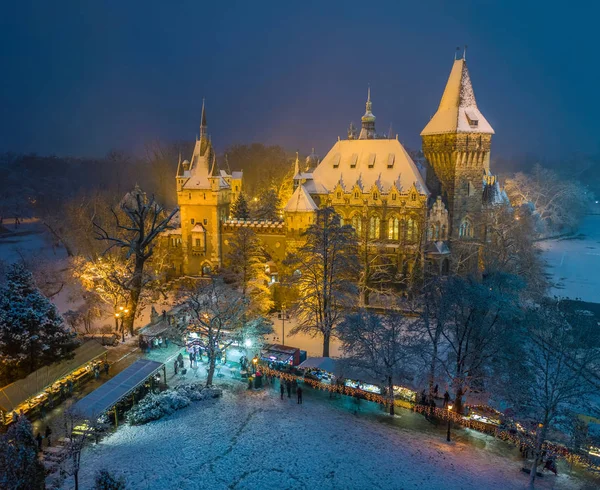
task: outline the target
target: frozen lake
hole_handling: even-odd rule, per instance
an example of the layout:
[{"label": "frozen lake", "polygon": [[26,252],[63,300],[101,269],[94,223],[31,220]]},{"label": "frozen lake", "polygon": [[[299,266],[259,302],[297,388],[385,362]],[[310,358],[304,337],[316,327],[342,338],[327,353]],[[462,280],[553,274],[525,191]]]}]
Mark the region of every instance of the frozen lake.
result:
[{"label": "frozen lake", "polygon": [[591,215],[585,217],[578,232],[575,236],[561,239],[548,240],[538,243],[543,252],[543,256],[547,262],[549,271],[555,284],[551,291],[552,295],[590,302],[600,303],[600,215]]}]

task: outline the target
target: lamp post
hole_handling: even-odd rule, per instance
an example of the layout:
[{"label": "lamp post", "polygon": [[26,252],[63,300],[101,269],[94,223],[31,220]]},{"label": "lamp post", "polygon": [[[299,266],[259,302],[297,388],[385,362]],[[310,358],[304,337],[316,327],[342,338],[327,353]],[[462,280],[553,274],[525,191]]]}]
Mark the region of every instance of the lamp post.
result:
[{"label": "lamp post", "polygon": [[452,423],[451,416],[451,412],[453,407],[452,403],[447,405],[448,415],[447,435],[447,441],[450,442],[451,440],[451,421]]},{"label": "lamp post", "polygon": [[258,358],[256,356],[252,359],[253,369],[253,374],[256,374],[256,370],[258,361]]},{"label": "lamp post", "polygon": [[122,336],[122,340],[123,344],[125,341],[124,324],[124,320],[125,316],[129,313],[129,309],[125,308],[124,306],[120,306],[119,308],[119,312],[115,313],[115,320],[117,324],[120,318],[121,322],[121,326],[120,327]]},{"label": "lamp post", "polygon": [[280,314],[280,316],[282,320],[282,345],[285,345],[285,321],[287,317],[286,307],[285,304],[282,304]]}]

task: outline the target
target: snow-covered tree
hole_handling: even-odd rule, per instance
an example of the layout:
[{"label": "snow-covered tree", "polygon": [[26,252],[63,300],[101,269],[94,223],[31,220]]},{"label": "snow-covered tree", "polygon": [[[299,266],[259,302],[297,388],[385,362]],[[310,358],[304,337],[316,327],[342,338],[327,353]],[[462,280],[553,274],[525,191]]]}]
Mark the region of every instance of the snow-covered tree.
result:
[{"label": "snow-covered tree", "polygon": [[256,313],[266,315],[273,307],[272,295],[268,285],[269,277],[266,273],[265,266],[267,260],[265,252],[261,242],[252,229],[244,227],[237,229],[229,240],[229,250],[225,258],[225,265],[235,275],[236,283],[244,298],[250,299],[249,308]]},{"label": "snow-covered tree", "polygon": [[16,423],[10,425],[6,434],[0,434],[0,490],[40,490],[45,488],[45,472],[44,467],[38,457],[38,446],[33,434],[31,423],[24,417],[19,417]]},{"label": "snow-covered tree", "polygon": [[276,189],[270,188],[261,193],[258,199],[256,208],[252,214],[255,219],[270,220],[280,220],[280,199]]},{"label": "snow-covered tree", "polygon": [[[227,286],[218,278],[212,277],[209,282],[202,284],[197,288],[187,293],[183,305],[182,312],[186,315],[188,323],[188,330],[198,333],[198,341],[210,358],[206,386],[212,386],[217,353],[227,348],[235,342],[243,342],[243,338],[245,332],[248,309],[248,299],[243,297],[240,293]],[[256,325],[264,323],[258,319],[253,319]]]},{"label": "snow-covered tree", "polygon": [[53,303],[48,300],[37,288],[32,275],[22,263],[15,263],[8,268],[5,283],[0,290],[0,381],[7,383],[27,375],[40,367],[69,357],[77,345],[75,334],[64,322]]},{"label": "snow-covered tree", "polygon": [[356,304],[357,296],[356,282],[359,274],[359,261],[355,232],[351,226],[342,226],[339,217],[331,207],[317,210],[315,221],[302,236],[307,241],[297,251],[286,259],[287,265],[295,271],[293,275],[299,295],[296,307],[299,323],[290,333],[304,332],[314,336],[321,335],[323,339],[323,357],[329,357],[330,340],[347,307]]},{"label": "snow-covered tree", "polygon": [[364,310],[358,313],[347,315],[337,328],[337,335],[342,342],[345,359],[349,364],[369,372],[375,378],[381,380],[383,385],[387,388],[390,415],[394,415],[394,386],[400,381],[404,381],[411,378],[410,370],[411,362],[418,339],[414,334],[413,327],[415,321],[407,318],[398,313],[376,314]]},{"label": "snow-covered tree", "polygon": [[177,212],[177,207],[168,214],[152,197],[148,198],[137,186],[134,190],[126,195],[119,206],[126,217],[123,222],[117,213],[113,212],[116,226],[118,233],[111,234],[108,229],[95,222],[98,239],[112,243],[108,250],[115,247],[125,251],[125,257],[132,260],[131,275],[126,284],[129,294],[129,308],[130,312],[125,318],[125,322],[132,336],[134,320],[138,311],[138,306],[144,285],[144,271],[146,263],[153,255],[157,237],[170,226],[171,221]]},{"label": "snow-covered tree", "polygon": [[126,482],[124,477],[116,477],[106,469],[101,469],[96,473],[95,478],[93,490],[125,490],[127,487]]},{"label": "snow-covered tree", "polygon": [[587,190],[582,184],[559,175],[553,171],[542,167],[538,163],[532,170],[531,175],[519,172],[512,178],[506,180],[505,188],[511,204],[516,207],[527,205],[531,206],[534,214],[539,221],[541,227],[540,232],[546,234],[574,229],[577,225],[586,208],[589,198]]},{"label": "snow-covered tree", "polygon": [[231,207],[230,214],[233,218],[238,219],[243,219],[245,220],[250,218],[250,213],[249,206],[244,193],[241,191],[236,200]]},{"label": "snow-covered tree", "polygon": [[537,466],[541,460],[542,446],[551,432],[556,429],[568,433],[572,422],[577,414],[586,412],[600,388],[600,334],[594,316],[582,311],[573,311],[561,303],[547,301],[528,310],[523,324],[521,341],[513,345],[513,349],[507,352],[507,362],[511,369],[504,369],[502,383],[506,388],[503,395],[512,402],[518,419],[530,421],[538,426],[536,439],[535,456],[530,475],[530,488],[533,488]]}]

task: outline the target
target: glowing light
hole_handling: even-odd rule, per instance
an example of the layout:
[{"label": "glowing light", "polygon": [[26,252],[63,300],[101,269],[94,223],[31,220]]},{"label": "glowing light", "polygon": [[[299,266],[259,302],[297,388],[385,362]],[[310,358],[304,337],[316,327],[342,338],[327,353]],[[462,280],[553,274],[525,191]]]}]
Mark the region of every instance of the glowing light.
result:
[{"label": "glowing light", "polygon": [[251,339],[246,339],[244,345],[248,348],[252,347],[252,343]]}]

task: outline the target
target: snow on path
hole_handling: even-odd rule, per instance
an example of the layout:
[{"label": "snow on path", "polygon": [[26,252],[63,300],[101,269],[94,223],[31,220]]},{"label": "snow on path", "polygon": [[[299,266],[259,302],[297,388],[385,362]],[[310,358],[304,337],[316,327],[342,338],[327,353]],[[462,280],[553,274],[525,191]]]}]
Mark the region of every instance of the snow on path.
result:
[{"label": "snow on path", "polygon": [[[84,452],[80,477],[82,488],[91,488],[95,471],[103,467],[126,477],[129,489],[256,489],[261,488],[284,489],[482,489],[523,489],[528,476],[521,472],[519,463],[486,450],[459,443],[448,444],[438,436],[397,428],[362,415],[354,415],[305,390],[305,404],[298,406],[293,398],[281,400],[273,390],[250,392],[243,390],[236,394],[226,391],[222,400],[197,403],[165,419],[139,427],[121,426],[118,431]],[[565,475],[545,477],[536,488],[577,488],[575,482]],[[63,488],[72,488],[70,478]]]}]

